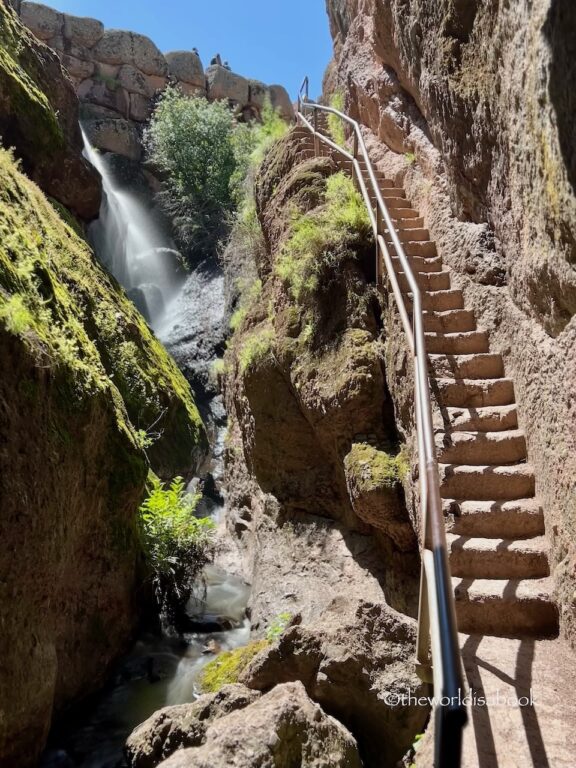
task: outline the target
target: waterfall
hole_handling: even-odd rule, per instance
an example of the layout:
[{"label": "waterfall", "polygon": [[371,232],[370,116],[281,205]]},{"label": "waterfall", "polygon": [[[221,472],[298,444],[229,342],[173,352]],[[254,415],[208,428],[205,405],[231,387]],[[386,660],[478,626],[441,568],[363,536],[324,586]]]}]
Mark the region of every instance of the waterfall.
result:
[{"label": "waterfall", "polygon": [[119,187],[114,178],[106,158],[91,145],[83,129],[85,156],[100,173],[103,185],[103,197],[99,218],[89,226],[89,238],[100,261],[116,278],[153,328],[157,328],[164,316],[168,305],[177,294],[183,283],[185,277],[180,255],[169,237],[163,232],[142,202],[132,193]]}]

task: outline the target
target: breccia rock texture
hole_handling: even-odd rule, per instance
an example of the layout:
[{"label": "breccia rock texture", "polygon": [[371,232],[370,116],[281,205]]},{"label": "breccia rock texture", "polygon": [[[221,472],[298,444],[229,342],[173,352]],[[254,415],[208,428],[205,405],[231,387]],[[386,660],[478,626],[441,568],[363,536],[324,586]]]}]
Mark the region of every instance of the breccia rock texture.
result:
[{"label": "breccia rock texture", "polygon": [[[490,330],[492,349],[503,354],[507,374],[514,379],[521,426],[527,434],[528,456],[535,469],[536,490],[545,511],[547,533],[553,549],[563,630],[576,640],[575,562],[576,412],[576,227],[574,101],[576,77],[572,43],[576,34],[576,8],[566,0],[538,0],[529,6],[517,0],[508,4],[425,0],[415,3],[391,0],[326,0],[334,44],[334,59],[326,73],[325,92],[343,91],[347,111],[364,125],[370,151],[379,168],[403,185],[415,208],[419,209],[445,263],[453,269],[453,284],[464,289],[466,305],[474,309],[480,325]],[[398,355],[394,365],[403,365]]]},{"label": "breccia rock texture", "polygon": [[[129,739],[127,755],[131,768],[206,768],[217,766],[233,766],[237,768],[291,768],[296,765],[305,768],[358,768],[362,765],[354,738],[339,722],[324,713],[320,707],[309,699],[301,683],[289,683],[275,687],[269,694],[261,696],[240,686],[227,686],[214,696],[204,696],[193,704],[160,711],[155,716],[156,722],[140,726]],[[139,739],[146,738],[146,732],[149,740],[155,742],[157,754],[168,752],[170,756],[160,762],[149,754],[145,755],[135,747]]]},{"label": "breccia rock texture", "polygon": [[[163,54],[149,37],[129,31],[106,29],[100,21],[62,13],[44,5],[26,0],[18,5],[21,19],[37,38],[54,50],[70,76],[82,105],[82,120],[94,146],[104,151],[112,151],[138,160],[142,149],[140,142],[142,126],[150,118],[156,98],[169,84],[178,86],[185,95],[201,95],[211,99],[222,99],[231,105],[240,116],[259,117],[266,95],[287,121],[293,119],[294,114],[291,102],[284,88],[278,85],[264,86],[232,72],[220,64],[211,65],[205,72],[199,55],[193,51],[174,51]],[[113,126],[115,120],[130,124],[130,130]],[[100,112],[103,108],[109,112],[105,115]]]}]

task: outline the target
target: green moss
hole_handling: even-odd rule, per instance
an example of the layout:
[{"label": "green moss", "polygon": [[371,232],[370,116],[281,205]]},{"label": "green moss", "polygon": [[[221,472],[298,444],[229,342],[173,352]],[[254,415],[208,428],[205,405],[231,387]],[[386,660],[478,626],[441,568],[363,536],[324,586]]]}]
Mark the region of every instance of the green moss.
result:
[{"label": "green moss", "polygon": [[233,332],[242,326],[250,310],[259,299],[262,293],[262,283],[260,279],[256,279],[250,283],[240,283],[239,287],[240,295],[239,306],[233,314],[230,321],[230,327]]},{"label": "green moss", "polygon": [[[328,113],[328,128],[331,136],[335,143],[344,148],[346,142],[344,124],[341,118],[332,113]],[[329,105],[333,108],[341,112],[344,110],[345,99],[343,92],[337,92],[332,94],[329,101]]]},{"label": "green moss", "polygon": [[0,91],[2,95],[4,109],[8,103],[13,119],[19,122],[29,144],[40,150],[53,151],[64,146],[64,137],[55,111],[39,85],[41,74],[36,70],[40,65],[31,52],[29,33],[19,22],[11,9],[0,3]]},{"label": "green moss", "polygon": [[267,639],[254,641],[243,647],[221,653],[212,661],[207,664],[202,673],[200,682],[203,692],[218,692],[224,685],[237,683],[241,674],[259,652],[267,648],[270,644]]},{"label": "green moss", "polygon": [[346,459],[346,469],[355,479],[360,490],[366,493],[383,488],[393,489],[403,481],[409,470],[409,461],[405,447],[398,454],[392,454],[377,449],[366,443],[354,443]]},{"label": "green moss", "polygon": [[[54,371],[60,406],[68,410],[81,408],[87,397],[104,396],[112,403],[119,429],[125,434],[130,445],[140,451],[136,436],[138,431],[154,425],[161,436],[155,448],[163,468],[173,464],[176,472],[189,465],[191,453],[203,439],[203,429],[188,383],[116,282],[100,267],[87,244],[61,217],[36,186],[23,175],[9,152],[0,149],[0,327],[22,339],[42,367]],[[140,464],[134,474],[143,475]]]},{"label": "green moss", "polygon": [[245,373],[249,369],[255,367],[270,354],[274,346],[276,335],[274,329],[267,325],[250,334],[243,340],[238,353],[238,357],[241,373]]}]

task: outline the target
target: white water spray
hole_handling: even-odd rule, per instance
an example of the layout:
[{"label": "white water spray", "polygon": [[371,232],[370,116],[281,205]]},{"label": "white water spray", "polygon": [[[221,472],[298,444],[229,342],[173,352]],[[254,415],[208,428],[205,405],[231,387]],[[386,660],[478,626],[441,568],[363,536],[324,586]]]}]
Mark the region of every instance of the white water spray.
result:
[{"label": "white water spray", "polygon": [[163,233],[143,204],[132,194],[118,187],[104,157],[91,145],[82,129],[86,157],[101,174],[103,185],[103,198],[99,219],[90,225],[89,236],[98,257],[125,289],[128,295],[154,328],[162,321],[167,306],[177,294],[183,283],[184,275],[179,254],[175,249],[173,242]]}]

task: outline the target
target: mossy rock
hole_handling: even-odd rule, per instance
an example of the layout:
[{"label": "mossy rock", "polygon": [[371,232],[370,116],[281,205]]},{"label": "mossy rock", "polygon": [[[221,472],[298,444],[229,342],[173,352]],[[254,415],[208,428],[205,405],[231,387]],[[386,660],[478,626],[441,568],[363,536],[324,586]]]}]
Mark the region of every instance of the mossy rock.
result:
[{"label": "mossy rock", "polygon": [[79,409],[87,398],[103,392],[114,405],[119,428],[125,432],[138,451],[143,447],[142,435],[148,430],[160,435],[147,450],[152,466],[161,477],[190,474],[206,443],[204,429],[188,384],[175,364],[116,282],[98,263],[89,247],[59,214],[37,187],[23,175],[9,152],[0,149],[0,324],[8,331],[22,338],[41,364],[58,371],[61,406],[65,409]]},{"label": "mossy rock", "polygon": [[395,454],[380,450],[366,443],[354,443],[345,461],[347,470],[353,476],[360,491],[369,492],[378,489],[385,489],[394,490],[401,484],[409,469],[409,463],[405,452],[401,451]]},{"label": "mossy rock", "polygon": [[202,673],[200,683],[203,691],[207,693],[219,691],[224,685],[238,683],[240,676],[257,654],[269,647],[270,643],[265,639],[252,642],[245,646],[221,653],[212,661],[207,664]]}]

